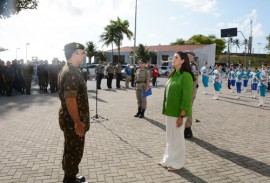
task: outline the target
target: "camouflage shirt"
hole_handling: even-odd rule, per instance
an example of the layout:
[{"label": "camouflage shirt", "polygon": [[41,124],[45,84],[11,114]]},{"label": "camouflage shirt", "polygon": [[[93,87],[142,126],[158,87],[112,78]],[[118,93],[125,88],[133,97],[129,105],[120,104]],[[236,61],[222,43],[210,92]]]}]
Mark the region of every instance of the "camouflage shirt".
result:
[{"label": "camouflage shirt", "polygon": [[72,97],[76,98],[78,106],[78,112],[80,120],[85,124],[85,131],[89,130],[90,123],[90,119],[88,99],[86,82],[85,82],[80,69],[76,67],[71,64],[67,63],[62,69],[59,74],[58,76],[58,80],[59,96],[61,102],[61,106],[59,110],[59,119],[60,127],[62,130],[67,127],[70,128],[74,128],[74,123],[68,111],[67,106],[65,99],[66,98]]},{"label": "camouflage shirt", "polygon": [[106,72],[112,74],[114,73],[114,69],[113,66],[109,66],[106,68]]},{"label": "camouflage shirt", "polygon": [[122,66],[121,65],[117,65],[115,68],[115,73],[121,74],[122,68]]}]

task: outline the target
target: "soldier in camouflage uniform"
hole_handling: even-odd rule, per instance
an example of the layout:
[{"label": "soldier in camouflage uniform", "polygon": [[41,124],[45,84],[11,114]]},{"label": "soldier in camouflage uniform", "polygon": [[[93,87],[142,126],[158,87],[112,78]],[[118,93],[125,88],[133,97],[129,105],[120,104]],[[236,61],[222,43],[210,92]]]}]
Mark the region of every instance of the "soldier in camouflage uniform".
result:
[{"label": "soldier in camouflage uniform", "polygon": [[[194,59],[195,55],[193,52],[187,52],[188,54],[189,59],[191,66],[191,68],[195,78],[195,81],[193,83],[192,101],[192,105],[193,107],[193,103],[196,97],[198,86],[198,82],[199,70],[197,65]],[[187,119],[185,125],[185,129],[184,134],[185,138],[192,138],[193,136],[192,129],[191,131],[192,121],[192,115],[190,115]]]},{"label": "soldier in camouflage uniform", "polygon": [[114,69],[112,63],[110,63],[108,67],[106,69],[107,82],[107,86],[110,90],[112,87],[112,82],[114,73]]},{"label": "soldier in camouflage uniform", "polygon": [[24,72],[25,80],[26,94],[29,95],[31,94],[31,88],[33,73],[33,66],[31,62],[29,61],[27,61],[27,65],[24,66]]},{"label": "soldier in camouflage uniform", "polygon": [[4,61],[0,60],[0,96],[3,95],[5,95],[5,86],[3,78],[5,68],[4,63],[5,65]]},{"label": "soldier in camouflage uniform", "polygon": [[3,73],[3,77],[5,88],[6,94],[7,96],[11,96],[12,94],[13,84],[14,78],[14,74],[13,70],[11,66],[11,62],[9,61],[7,61],[7,63]]},{"label": "soldier in camouflage uniform", "polygon": [[84,177],[79,180],[75,177],[79,170],[78,166],[82,158],[84,149],[85,138],[85,134],[89,129],[90,126],[89,119],[90,116],[86,83],[81,72],[80,67],[86,57],[86,53],[82,44],[76,43],[70,43],[64,46],[65,55],[67,60],[67,64],[63,67],[58,76],[58,80],[59,96],[61,102],[61,106],[59,112],[59,121],[60,127],[64,134],[64,151],[62,163],[62,167],[64,171],[65,175],[63,182],[68,183],[80,182],[85,181]]},{"label": "soldier in camouflage uniform", "polygon": [[141,60],[140,63],[140,67],[137,71],[135,77],[136,96],[137,100],[138,107],[138,111],[136,115],[133,116],[135,117],[144,118],[144,114],[147,106],[147,97],[142,97],[142,92],[143,90],[146,91],[148,90],[150,81],[150,76],[148,70],[145,68],[146,62],[145,60]]},{"label": "soldier in camouflage uniform", "polygon": [[52,64],[49,66],[48,73],[49,77],[50,89],[51,93],[54,93],[58,91],[57,86],[57,79],[59,71],[59,67],[57,63],[57,60],[52,60]]},{"label": "soldier in camouflage uniform", "polygon": [[103,62],[100,61],[98,66],[95,68],[96,80],[96,87],[97,89],[101,89],[101,82],[104,76],[104,72],[105,66],[104,67]]},{"label": "soldier in camouflage uniform", "polygon": [[120,88],[120,82],[122,79],[122,67],[121,63],[118,63],[116,67],[115,68],[116,82],[116,87],[119,88]]}]

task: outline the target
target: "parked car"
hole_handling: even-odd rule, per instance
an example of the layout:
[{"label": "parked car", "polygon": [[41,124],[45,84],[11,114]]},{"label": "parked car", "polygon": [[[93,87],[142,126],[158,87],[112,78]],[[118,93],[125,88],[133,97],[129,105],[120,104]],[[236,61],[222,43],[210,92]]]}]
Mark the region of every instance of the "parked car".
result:
[{"label": "parked car", "polygon": [[88,67],[89,75],[89,77],[95,77],[95,68],[99,65],[97,64],[90,64],[86,67]]},{"label": "parked car", "polygon": [[161,66],[161,74],[164,75],[168,76],[168,75],[172,69],[171,66]]}]

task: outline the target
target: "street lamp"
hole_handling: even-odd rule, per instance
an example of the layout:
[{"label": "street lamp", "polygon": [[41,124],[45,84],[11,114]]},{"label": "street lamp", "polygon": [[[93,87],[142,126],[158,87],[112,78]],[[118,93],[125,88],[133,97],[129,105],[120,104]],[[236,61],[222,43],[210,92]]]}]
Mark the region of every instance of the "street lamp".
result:
[{"label": "street lamp", "polygon": [[261,43],[256,43],[259,45],[258,54],[258,62],[260,58],[260,57],[259,53],[260,55],[260,47]]},{"label": "street lamp", "polygon": [[135,23],[134,38],[134,51],[132,63],[133,65],[133,60],[135,63],[135,57],[136,59],[135,55],[136,43],[136,29],[137,15],[137,0],[136,0],[135,5]]},{"label": "street lamp", "polygon": [[30,43],[26,43],[26,59],[25,64],[27,61],[27,46],[31,44]]},{"label": "street lamp", "polygon": [[17,59],[17,51],[21,48],[16,48],[16,61]]}]

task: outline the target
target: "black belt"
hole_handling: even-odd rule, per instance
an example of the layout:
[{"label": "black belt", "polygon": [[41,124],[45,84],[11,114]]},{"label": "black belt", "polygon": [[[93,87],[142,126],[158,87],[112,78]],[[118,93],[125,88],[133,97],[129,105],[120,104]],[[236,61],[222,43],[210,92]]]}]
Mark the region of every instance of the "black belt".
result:
[{"label": "black belt", "polygon": [[146,83],[146,81],[137,81],[136,83],[140,84],[141,83]]}]

